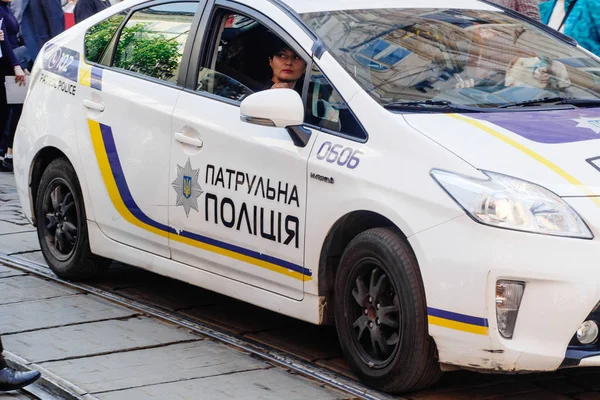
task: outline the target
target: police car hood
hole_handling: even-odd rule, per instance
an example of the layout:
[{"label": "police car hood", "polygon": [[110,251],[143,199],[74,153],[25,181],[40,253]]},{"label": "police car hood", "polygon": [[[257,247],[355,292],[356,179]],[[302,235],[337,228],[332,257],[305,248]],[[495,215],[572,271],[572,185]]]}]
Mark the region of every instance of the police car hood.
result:
[{"label": "police car hood", "polygon": [[586,196],[600,195],[600,108],[582,108],[578,109],[523,112],[504,112],[457,114],[403,114],[404,118],[411,126],[446,148],[476,168],[501,173],[530,181],[546,187],[561,196]]}]

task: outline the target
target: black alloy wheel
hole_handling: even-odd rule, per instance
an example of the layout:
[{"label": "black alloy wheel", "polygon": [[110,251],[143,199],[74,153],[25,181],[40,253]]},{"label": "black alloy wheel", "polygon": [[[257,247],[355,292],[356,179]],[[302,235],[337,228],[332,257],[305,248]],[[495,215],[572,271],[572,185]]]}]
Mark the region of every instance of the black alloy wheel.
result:
[{"label": "black alloy wheel", "polygon": [[432,386],[442,376],[439,364],[435,356],[436,350],[435,343],[428,333],[427,310],[424,287],[418,264],[412,250],[404,238],[392,228],[374,228],[358,234],[345,248],[336,274],[334,292],[334,308],[335,322],[342,351],[351,367],[360,379],[368,385],[383,392],[400,393]]},{"label": "black alloy wheel", "polygon": [[354,338],[357,349],[360,349],[360,355],[366,363],[374,368],[381,368],[387,365],[392,359],[397,347],[401,333],[399,321],[401,317],[398,297],[394,287],[378,260],[371,258],[365,258],[358,263],[353,270],[349,279],[350,284],[346,288],[352,292],[345,295],[350,295],[355,301],[355,305],[349,304],[347,323],[352,325],[355,334]]},{"label": "black alloy wheel", "polygon": [[44,259],[55,274],[64,279],[81,280],[90,279],[96,277],[107,269],[111,260],[92,254],[88,237],[87,220],[83,199],[77,176],[72,166],[66,158],[59,158],[52,161],[42,174],[35,199],[34,207],[38,238]]},{"label": "black alloy wheel", "polygon": [[64,261],[71,257],[76,246],[78,238],[80,215],[72,190],[64,179],[57,178],[50,183],[44,194],[43,205],[44,221],[40,221],[44,227],[44,237],[49,248],[53,255],[60,261]]}]

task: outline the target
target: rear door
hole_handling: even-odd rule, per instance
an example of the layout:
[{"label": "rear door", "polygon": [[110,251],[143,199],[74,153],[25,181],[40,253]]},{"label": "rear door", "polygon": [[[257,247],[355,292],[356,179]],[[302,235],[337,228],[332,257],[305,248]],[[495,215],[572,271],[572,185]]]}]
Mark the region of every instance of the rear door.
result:
[{"label": "rear door", "polygon": [[166,257],[170,256],[168,241],[168,201],[170,194],[169,166],[172,113],[182,89],[183,72],[186,61],[183,56],[187,46],[191,45],[189,38],[205,3],[195,0],[178,0],[146,3],[109,18],[92,27],[85,36],[86,56],[77,91],[78,105],[81,109],[81,117],[78,121],[79,145],[98,226],[108,236],[116,241]]}]

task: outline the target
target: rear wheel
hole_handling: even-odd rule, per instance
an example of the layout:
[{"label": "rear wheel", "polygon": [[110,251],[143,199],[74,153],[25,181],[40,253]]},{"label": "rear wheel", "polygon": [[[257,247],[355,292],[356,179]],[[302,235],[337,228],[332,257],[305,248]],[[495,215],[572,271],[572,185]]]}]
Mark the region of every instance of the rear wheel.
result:
[{"label": "rear wheel", "polygon": [[93,278],[107,269],[110,264],[110,260],[92,254],[90,250],[85,209],[76,173],[70,163],[64,158],[60,158],[51,162],[42,175],[36,196],[35,209],[38,237],[44,258],[55,274],[64,279],[81,280]]},{"label": "rear wheel", "polygon": [[442,375],[435,355],[435,346],[427,331],[427,318],[425,297],[417,262],[407,243],[391,229],[375,228],[361,233],[349,243],[342,256],[335,284],[335,320],[341,347],[353,370],[366,384],[383,391],[397,393],[420,389],[434,384]]}]

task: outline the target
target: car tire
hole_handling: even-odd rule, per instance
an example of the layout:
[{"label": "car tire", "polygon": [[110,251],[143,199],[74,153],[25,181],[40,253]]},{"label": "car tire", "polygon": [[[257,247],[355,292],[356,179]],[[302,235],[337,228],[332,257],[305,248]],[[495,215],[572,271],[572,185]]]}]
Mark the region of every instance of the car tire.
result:
[{"label": "car tire", "polygon": [[87,221],[82,194],[76,174],[71,164],[64,157],[52,161],[42,175],[35,200],[35,212],[38,237],[44,259],[55,274],[64,279],[73,280],[87,280],[98,276],[108,268],[111,260],[92,254],[90,247],[87,226]]},{"label": "car tire", "polygon": [[350,242],[343,253],[335,281],[334,306],[335,322],[341,347],[352,369],[363,382],[376,389],[390,393],[398,393],[421,389],[435,384],[442,375],[436,356],[436,347],[428,332],[426,300],[419,268],[415,257],[407,242],[390,228],[374,228],[361,233]]}]

